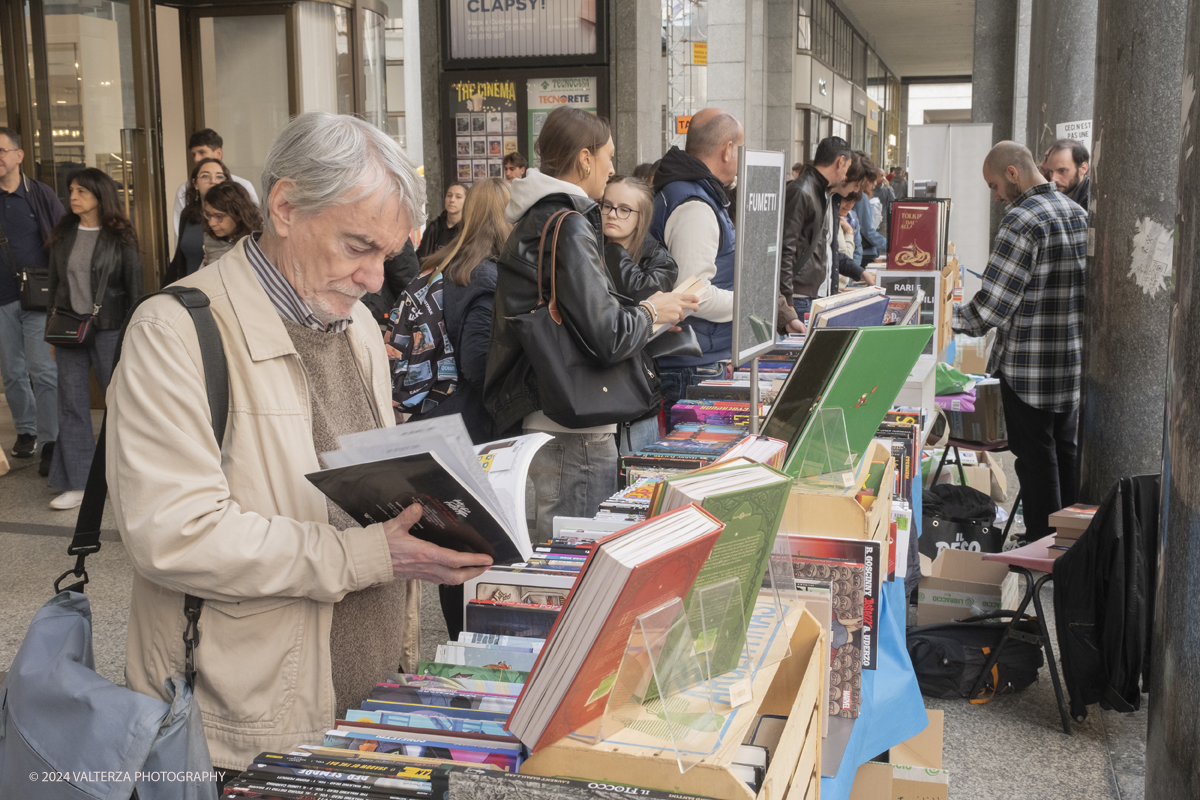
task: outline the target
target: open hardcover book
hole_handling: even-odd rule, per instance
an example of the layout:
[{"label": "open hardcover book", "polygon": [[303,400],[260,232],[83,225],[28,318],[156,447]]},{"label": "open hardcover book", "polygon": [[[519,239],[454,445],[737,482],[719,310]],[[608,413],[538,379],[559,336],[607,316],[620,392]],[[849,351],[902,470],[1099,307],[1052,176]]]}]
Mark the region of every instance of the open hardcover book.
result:
[{"label": "open hardcover book", "polygon": [[[682,284],[675,287],[672,291],[679,294],[694,294],[701,303],[707,299],[710,282],[706,279],[697,276],[693,276]],[[666,332],[673,326],[665,322],[653,324],[649,338],[653,339]],[[687,311],[686,317],[696,312]]]},{"label": "open hardcover book", "polygon": [[409,531],[413,536],[456,551],[486,553],[496,565],[525,562],[533,555],[525,514],[525,487],[529,466],[537,450],[553,437],[543,432],[474,446],[459,415],[453,415],[339,437],[340,450],[320,454],[328,469],[305,476],[320,490],[363,526],[394,518],[411,503],[420,503],[424,511],[421,520]]}]

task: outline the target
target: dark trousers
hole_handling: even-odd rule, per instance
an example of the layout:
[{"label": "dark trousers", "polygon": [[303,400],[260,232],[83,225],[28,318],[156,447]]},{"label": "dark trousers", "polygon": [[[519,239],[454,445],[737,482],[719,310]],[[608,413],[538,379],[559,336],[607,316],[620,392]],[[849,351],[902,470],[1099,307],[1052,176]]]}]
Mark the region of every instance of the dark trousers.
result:
[{"label": "dark trousers", "polygon": [[1033,407],[1021,399],[1001,374],[1000,386],[1010,449],[1016,457],[1015,470],[1021,485],[1023,514],[1027,538],[1032,541],[1052,533],[1047,518],[1051,513],[1077,502],[1079,479],[1076,436],[1078,416],[1078,406],[1066,412],[1053,412]]}]

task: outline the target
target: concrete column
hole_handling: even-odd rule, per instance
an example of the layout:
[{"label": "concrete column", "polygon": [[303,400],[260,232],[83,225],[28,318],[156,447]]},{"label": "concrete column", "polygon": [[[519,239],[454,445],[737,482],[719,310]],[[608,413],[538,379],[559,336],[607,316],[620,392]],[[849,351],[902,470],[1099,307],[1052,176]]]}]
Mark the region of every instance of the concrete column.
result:
[{"label": "concrete column", "polygon": [[728,0],[708,5],[708,36],[707,105],[722,108],[744,124],[746,146],[762,149],[764,140],[763,107],[763,82],[764,68],[762,54],[766,44],[763,32],[763,0]]},{"label": "concrete column", "polygon": [[[1056,126],[1062,123],[1091,119],[1093,114],[1093,94],[1095,81],[1097,0],[1055,0],[1033,3],[1031,24],[1027,129],[1026,142],[1039,162],[1048,145],[1057,139]],[[1154,48],[1152,42],[1146,42],[1145,54]]]},{"label": "concrete column", "polygon": [[663,60],[661,55],[662,13],[659,5],[633,0],[614,0],[610,4],[609,23],[611,27],[612,57],[610,92],[612,109],[611,116],[618,172],[629,175],[637,164],[655,160],[662,155],[662,106],[665,101],[662,79]]},{"label": "concrete column", "polygon": [[1012,137],[1015,69],[1018,17],[1018,4],[1008,0],[976,0],[975,13],[971,100],[971,123],[992,123],[992,144]]},{"label": "concrete column", "polygon": [[[1013,113],[1019,4],[1009,0],[975,0],[974,46],[971,95],[971,123],[990,123],[992,127],[992,143],[1011,139],[1013,130]],[[990,208],[990,240],[994,236],[1006,211],[998,204],[991,203]]]},{"label": "concrete column", "polygon": [[420,29],[420,0],[403,0],[405,75],[405,114],[407,153],[414,164],[420,165],[424,164],[424,127],[421,56]]},{"label": "concrete column", "polygon": [[442,38],[440,32],[440,0],[419,0],[419,45],[421,59],[419,63],[422,110],[422,124],[424,159],[424,175],[426,182],[428,201],[426,211],[435,215],[441,211],[441,200],[446,172],[441,148],[443,111],[445,100],[440,89],[440,81],[442,58]]},{"label": "concrete column", "polygon": [[1162,406],[1166,368],[1171,269],[1179,144],[1179,133],[1174,124],[1147,125],[1146,120],[1177,120],[1181,93],[1186,0],[1099,0],[1091,188],[1091,245],[1086,276],[1086,305],[1084,324],[1084,368],[1080,415],[1081,502],[1099,503],[1119,477],[1159,471],[1161,460],[1162,431],[1154,411]]},{"label": "concrete column", "polygon": [[1014,77],[1014,87],[1012,137],[1014,141],[1025,143],[1028,111],[1030,44],[1030,34],[1032,14],[1032,0],[1019,0]]},{"label": "concrete column", "polygon": [[[1196,96],[1196,77],[1200,70],[1200,0],[1189,0],[1185,32],[1181,125],[1178,168],[1176,227],[1177,259],[1172,275],[1174,295],[1170,321],[1163,462],[1163,487],[1161,532],[1152,644],[1146,764],[1145,797],[1157,800],[1200,799],[1200,698],[1200,627],[1195,622],[1195,603],[1200,594],[1200,518],[1200,419],[1195,412],[1195,399],[1200,393],[1200,278],[1194,266],[1200,262],[1200,186],[1195,179],[1200,160],[1200,105]],[[1153,58],[1160,45],[1158,36],[1140,40],[1139,53]],[[1153,118],[1173,127],[1167,108]],[[1178,23],[1169,15],[1157,31]],[[1159,10],[1176,4],[1156,2],[1149,4]]]},{"label": "concrete column", "polygon": [[765,125],[763,145],[765,149],[784,152],[787,166],[791,165],[794,140],[795,110],[793,77],[796,48],[796,29],[797,13],[795,0],[765,0],[766,37],[763,58],[766,68],[763,86],[765,90]]}]

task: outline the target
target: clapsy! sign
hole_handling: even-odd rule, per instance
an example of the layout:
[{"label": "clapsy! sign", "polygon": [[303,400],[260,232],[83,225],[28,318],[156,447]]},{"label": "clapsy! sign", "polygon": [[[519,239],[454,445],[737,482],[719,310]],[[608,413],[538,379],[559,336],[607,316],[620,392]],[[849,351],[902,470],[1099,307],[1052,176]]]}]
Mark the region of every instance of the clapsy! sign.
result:
[{"label": "clapsy! sign", "polygon": [[447,0],[449,9],[451,57],[457,59],[595,54],[597,46],[596,23],[596,0]]}]

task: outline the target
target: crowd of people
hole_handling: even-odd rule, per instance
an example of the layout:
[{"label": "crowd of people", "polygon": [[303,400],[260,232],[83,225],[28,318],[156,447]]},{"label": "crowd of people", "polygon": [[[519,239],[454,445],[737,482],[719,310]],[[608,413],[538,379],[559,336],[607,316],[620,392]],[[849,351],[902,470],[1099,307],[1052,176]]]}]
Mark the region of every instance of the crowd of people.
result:
[{"label": "crowd of people", "polygon": [[[688,386],[730,373],[736,222],[733,198],[743,125],[720,108],[693,114],[685,145],[625,175],[615,175],[613,137],[607,121],[578,109],[559,107],[547,116],[537,141],[538,168],[516,153],[505,160],[505,177],[446,187],[441,213],[428,220],[416,248],[411,234],[425,222],[425,182],[397,144],[361,119],[322,113],[302,114],[285,127],[267,155],[260,204],[252,186],[226,169],[220,135],[201,130],[188,141],[194,167],[175,200],[177,246],[166,276],[205,291],[223,337],[230,378],[230,424],[222,442],[214,442],[197,337],[187,312],[171,298],[154,297],[129,314],[144,293],[137,241],[112,178],[88,168],[71,178],[69,212],[49,188],[21,175],[20,135],[0,127],[0,215],[6,270],[0,270],[0,364],[18,435],[13,455],[40,458],[58,509],[78,506],[94,448],[88,389],[89,369],[109,394],[107,465],[118,526],[135,569],[127,652],[129,687],[157,697],[182,654],[180,609],[185,592],[207,600],[199,695],[215,765],[236,770],[258,751],[288,747],[360,701],[378,676],[415,661],[417,579],[452,587],[484,571],[490,559],[433,546],[408,534],[421,509],[412,507],[390,522],[361,528],[304,479],[343,434],[458,413],[475,443],[539,430],[552,436],[531,465],[531,538],[547,541],[554,516],[590,516],[617,487],[618,457],[658,438]],[[954,313],[954,328],[976,335],[1000,328],[992,369],[1001,376],[1011,441],[1026,498],[1026,519],[1071,496],[1086,214],[1070,197],[1087,194],[1086,148],[1055,144],[1039,166],[1021,145],[1000,143],[983,167],[996,200],[1011,205],[978,295]],[[885,172],[841,138],[820,141],[810,164],[797,164],[785,189],[778,332],[803,332],[805,311],[845,280],[872,280],[867,267],[886,255],[889,202],[907,187],[904,171]],[[81,346],[51,350],[44,340],[48,318],[67,312],[93,318],[94,332]],[[45,309],[27,302],[23,269],[49,271]],[[598,397],[588,375],[611,382],[616,397]],[[448,588],[442,595],[448,623],[459,602]],[[119,366],[112,361],[122,326],[128,325]],[[561,354],[546,349],[545,336],[556,336]],[[677,290],[706,280],[699,295]],[[554,325],[534,327],[543,308]]]}]

